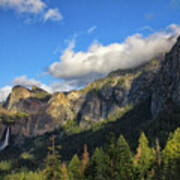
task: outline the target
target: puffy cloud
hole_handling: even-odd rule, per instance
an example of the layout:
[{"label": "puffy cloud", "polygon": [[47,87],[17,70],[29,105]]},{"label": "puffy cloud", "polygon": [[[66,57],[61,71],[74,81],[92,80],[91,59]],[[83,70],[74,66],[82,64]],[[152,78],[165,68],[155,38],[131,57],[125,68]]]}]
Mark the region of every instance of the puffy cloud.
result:
[{"label": "puffy cloud", "polygon": [[[29,88],[33,87],[31,86],[36,86],[40,88],[45,90],[50,93],[57,92],[66,92],[75,89],[76,87],[77,82],[73,81],[62,81],[54,82],[48,86],[48,85],[41,83],[41,82],[34,79],[28,79],[26,75],[22,76],[20,76],[15,78],[12,83],[15,87],[15,85],[20,85]],[[6,100],[8,96],[11,92],[13,86],[6,86],[0,89],[0,102],[2,102]]]},{"label": "puffy cloud", "polygon": [[[76,88],[76,86],[73,86],[74,82],[60,81],[62,82],[54,82],[49,86],[38,81],[33,79],[27,79],[27,77],[26,76],[22,76],[20,77],[16,77],[14,81],[13,82],[14,85],[21,85],[28,88],[31,88],[32,86],[36,86],[44,90],[45,90],[50,93],[57,92],[67,92],[72,90]],[[6,86],[0,89],[0,102],[4,102],[7,98],[8,96],[11,92],[13,86]]]},{"label": "puffy cloud", "polygon": [[46,4],[41,0],[0,0],[0,6],[6,8],[12,9],[15,10],[19,13],[25,13],[36,14],[40,14],[41,17],[43,17],[44,21],[50,20],[55,21],[59,21],[63,19],[63,17],[57,8],[51,9],[53,8],[48,8],[47,4]]},{"label": "puffy cloud", "polygon": [[50,20],[57,21],[64,19],[63,18],[63,17],[59,11],[58,9],[50,9],[45,13],[44,17],[44,21]]},{"label": "puffy cloud", "polygon": [[74,85],[76,83],[71,82],[67,82],[63,81],[53,82],[52,84],[48,85],[41,83],[41,82],[34,79],[28,79],[26,75],[17,77],[13,80],[13,84],[16,85],[20,85],[30,88],[33,86],[36,86],[45,90],[50,93],[52,93],[58,91],[64,92],[65,91],[69,91],[75,88]]},{"label": "puffy cloud", "polygon": [[38,13],[42,11],[43,11],[43,10],[46,6],[46,4],[41,0],[0,0],[0,5],[5,7],[14,9],[18,12],[22,13],[26,12],[27,13]]},{"label": "puffy cloud", "polygon": [[26,75],[18,77],[17,77],[13,80],[13,84],[16,85],[21,85],[26,87],[30,87],[29,88],[33,86],[36,86],[45,90],[49,92],[52,92],[52,89],[48,86],[36,80],[32,79],[28,79],[26,76]]},{"label": "puffy cloud", "polygon": [[70,82],[66,81],[63,81],[59,82],[53,82],[50,86],[52,90],[52,92],[58,92],[56,91],[61,92],[67,92],[72,90],[76,88],[77,87],[73,86],[74,85]]},{"label": "puffy cloud", "polygon": [[1,102],[5,101],[9,94],[10,94],[12,87],[10,86],[6,86],[0,89],[0,102]]},{"label": "puffy cloud", "polygon": [[105,46],[95,41],[89,48],[87,52],[80,51],[78,52],[74,52],[75,43],[73,40],[68,47],[63,53],[60,58],[60,62],[55,62],[49,66],[49,73],[55,77],[60,78],[64,80],[69,82],[73,80],[79,85],[83,85],[83,84],[93,80],[96,78],[104,76],[110,72],[114,71],[118,69],[125,69],[137,66],[157,56],[170,50],[170,49],[175,42],[177,38],[180,33],[180,26],[174,24],[169,26],[163,31],[154,33],[146,37],[140,34],[136,34],[128,37],[124,42],[120,43],[115,43]]},{"label": "puffy cloud", "polygon": [[87,31],[88,33],[89,34],[96,30],[97,27],[95,26],[90,27]]}]

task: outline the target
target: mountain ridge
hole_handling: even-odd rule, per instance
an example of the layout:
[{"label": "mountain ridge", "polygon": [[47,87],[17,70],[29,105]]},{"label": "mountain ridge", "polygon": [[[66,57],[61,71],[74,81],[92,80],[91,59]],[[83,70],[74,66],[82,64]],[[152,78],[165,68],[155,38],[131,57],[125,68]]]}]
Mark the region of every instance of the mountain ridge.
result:
[{"label": "mountain ridge", "polygon": [[[115,121],[123,116],[127,112],[145,102],[149,103],[149,110],[151,113],[151,118],[155,119],[164,111],[159,109],[162,107],[157,105],[163,97],[161,97],[161,93],[157,94],[157,88],[161,89],[163,87],[161,84],[161,75],[166,73],[163,70],[167,60],[171,54],[179,59],[179,56],[175,55],[178,51],[177,46],[179,48],[180,38],[178,38],[177,42],[169,53],[166,54],[165,59],[161,56],[157,59],[153,59],[147,63],[133,69],[120,70],[110,73],[107,77],[100,79],[88,84],[86,87],[80,90],[76,90],[66,93],[58,92],[51,94],[37,87],[33,87],[30,89],[20,86],[15,86],[3,106],[3,108],[12,115],[9,117],[15,116],[12,127],[12,135],[17,136],[15,143],[16,145],[20,139],[23,144],[25,138],[38,136],[47,133],[52,132],[58,128],[63,128],[72,123],[73,125],[78,126],[81,131],[91,128],[91,126],[95,126],[104,122],[108,122]],[[3,120],[0,124],[1,133],[6,126]],[[24,116],[17,116],[18,113],[24,113]],[[8,118],[9,114],[6,115],[4,119]],[[16,119],[20,117],[20,120]]]}]

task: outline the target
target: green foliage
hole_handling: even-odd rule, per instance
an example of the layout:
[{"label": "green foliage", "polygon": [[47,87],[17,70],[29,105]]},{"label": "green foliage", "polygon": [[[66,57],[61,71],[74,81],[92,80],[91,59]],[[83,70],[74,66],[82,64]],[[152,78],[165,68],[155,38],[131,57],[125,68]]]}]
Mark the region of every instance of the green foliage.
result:
[{"label": "green foliage", "polygon": [[20,157],[25,160],[33,160],[34,158],[35,157],[31,154],[27,152],[25,152],[21,154]]},{"label": "green foliage", "polygon": [[97,148],[96,148],[95,152],[94,152],[90,161],[88,164],[88,165],[85,171],[85,174],[88,180],[104,180],[109,179],[109,174],[111,174],[111,170],[109,169],[110,163],[110,159],[108,155],[100,148],[101,149]]},{"label": "green foliage", "polygon": [[10,175],[5,176],[4,180],[45,180],[45,178],[42,172],[30,172],[32,171],[28,172],[24,171],[23,172],[15,173],[13,173]]},{"label": "green foliage", "polygon": [[125,106],[120,108],[120,107],[115,110],[115,112],[114,112],[108,116],[107,122],[110,122],[115,121],[120,118],[129,111],[133,109],[133,105],[129,104],[128,104]]},{"label": "green foliage", "polygon": [[0,161],[0,171],[9,171],[12,167],[11,162],[9,161]]},{"label": "green foliage", "polygon": [[137,153],[135,157],[134,164],[135,162],[136,171],[138,175],[138,179],[143,180],[148,179],[151,173],[152,165],[153,165],[153,161],[155,161],[155,153],[154,149],[149,147],[149,143],[147,138],[146,137],[144,133],[142,133],[139,139],[139,144],[137,149]]},{"label": "green foliage", "polygon": [[118,80],[118,84],[116,85],[121,86],[125,83],[125,80],[126,79],[122,78]]},{"label": "green foliage", "polygon": [[[48,155],[45,168],[41,170],[34,172],[26,170],[21,170],[21,172],[15,172],[10,174],[10,170],[12,169],[12,164],[8,161],[0,161],[0,167],[1,175],[6,172],[3,177],[3,180],[57,180],[111,180],[109,179],[116,180],[180,180],[180,171],[179,167],[180,161],[180,127],[172,134],[170,134],[166,147],[161,151],[158,140],[157,140],[154,148],[149,147],[149,143],[144,133],[143,132],[139,138],[139,144],[137,148],[137,152],[135,155],[132,153],[128,144],[124,137],[121,135],[117,140],[112,132],[108,138],[108,144],[105,149],[105,151],[101,148],[96,148],[90,159],[88,154],[87,147],[88,146],[84,146],[84,152],[81,161],[78,156],[79,155],[74,155],[72,159],[66,167],[66,163],[61,163],[59,154],[57,150],[60,148],[56,146],[54,138],[52,138],[52,146],[48,148],[50,151]],[[25,152],[22,156],[26,159],[30,157]]]},{"label": "green foliage", "polygon": [[129,180],[133,179],[133,156],[128,144],[122,135],[118,139],[116,147],[116,151],[115,166],[116,166],[118,175],[117,174],[117,179],[126,180],[128,179]]},{"label": "green foliage", "polygon": [[62,174],[61,164],[60,160],[60,156],[56,149],[55,144],[55,139],[53,135],[52,140],[52,147],[49,147],[50,153],[49,151],[47,159],[46,168],[44,170],[44,175],[46,180],[59,180],[61,178]]},{"label": "green foliage", "polygon": [[29,116],[27,113],[23,112],[17,112],[15,115],[16,118],[19,119],[17,118],[21,119],[25,118]]},{"label": "green foliage", "polygon": [[65,122],[62,126],[67,134],[74,134],[78,133],[82,131],[81,128],[80,128],[75,120],[69,120]]},{"label": "green foliage", "polygon": [[43,101],[47,101],[51,96],[49,93],[41,89],[36,87],[32,87],[32,91],[31,96],[38,99]]},{"label": "green foliage", "polygon": [[68,167],[69,171],[69,180],[79,180],[81,178],[81,174],[80,170],[81,166],[81,162],[77,154],[75,154],[70,162]]},{"label": "green foliage", "polygon": [[169,180],[174,179],[180,179],[180,146],[180,128],[179,128],[173,133],[175,134],[170,134],[169,138],[167,142],[167,144],[164,150],[163,151],[163,159],[164,165],[163,163],[164,169],[164,174],[166,178],[167,176]]},{"label": "green foliage", "polygon": [[16,113],[4,113],[0,114],[0,120],[5,124],[10,125],[15,123],[16,121],[21,120],[30,116],[26,113],[24,112],[18,112]]}]

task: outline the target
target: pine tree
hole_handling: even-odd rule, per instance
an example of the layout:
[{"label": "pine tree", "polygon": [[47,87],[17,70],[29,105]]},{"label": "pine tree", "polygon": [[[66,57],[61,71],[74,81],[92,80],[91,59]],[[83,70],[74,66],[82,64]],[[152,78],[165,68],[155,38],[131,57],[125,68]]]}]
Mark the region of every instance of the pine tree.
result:
[{"label": "pine tree", "polygon": [[81,177],[81,162],[78,156],[76,155],[78,154],[75,154],[69,164],[68,167],[69,172],[69,176],[70,180],[79,180]]},{"label": "pine tree", "polygon": [[133,157],[130,149],[128,144],[122,135],[118,139],[116,147],[116,152],[115,167],[117,172],[117,176],[116,179],[127,180],[127,179],[129,180],[133,179]]},{"label": "pine tree", "polygon": [[61,167],[60,156],[58,152],[56,151],[55,144],[55,138],[53,135],[52,140],[52,147],[49,147],[50,152],[48,154],[46,168],[44,169],[44,173],[46,180],[58,180],[60,179],[62,174]]},{"label": "pine tree", "polygon": [[[107,139],[108,143],[106,149],[107,154],[110,156],[110,159],[114,160],[116,156],[115,148],[116,146],[115,136],[113,132],[110,132],[110,133]],[[114,162],[111,163],[114,164]]]},{"label": "pine tree", "polygon": [[161,148],[159,144],[159,141],[160,140],[156,139],[155,154],[156,160],[155,158],[154,167],[154,172],[155,170],[154,175],[154,179],[157,180],[161,180],[162,178],[162,161]]},{"label": "pine tree", "polygon": [[163,151],[163,169],[164,179],[167,178],[168,180],[175,179],[180,179],[180,128],[179,128],[173,133],[175,134],[170,134],[170,135],[167,142],[165,149]]},{"label": "pine tree", "polygon": [[149,176],[150,175],[151,175],[152,166],[155,160],[155,153],[153,148],[150,148],[148,144],[149,144],[148,140],[145,135],[146,134],[142,133],[139,139],[139,144],[137,150],[137,154],[135,156],[134,163],[136,170],[137,174],[137,178],[140,180],[145,180],[150,179]]},{"label": "pine tree", "polygon": [[85,171],[85,176],[86,176],[88,180],[106,180],[110,179],[111,175],[110,166],[110,162],[111,162],[109,157],[102,149],[96,148]]},{"label": "pine tree", "polygon": [[105,150],[106,153],[109,157],[110,162],[109,163],[109,178],[111,179],[115,179],[118,173],[115,170],[115,163],[117,154],[116,151],[116,147],[115,136],[113,132],[110,132],[109,136],[108,137],[108,144],[106,148],[106,152]]}]

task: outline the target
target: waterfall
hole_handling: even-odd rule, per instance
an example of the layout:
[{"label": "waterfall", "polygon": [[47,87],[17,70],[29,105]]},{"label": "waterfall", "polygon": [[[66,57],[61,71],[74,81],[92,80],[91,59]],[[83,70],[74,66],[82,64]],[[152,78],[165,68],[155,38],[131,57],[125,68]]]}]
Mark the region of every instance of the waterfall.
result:
[{"label": "waterfall", "polygon": [[9,144],[9,141],[10,129],[8,126],[6,129],[5,137],[2,143],[1,145],[0,143],[0,151],[4,150]]}]

